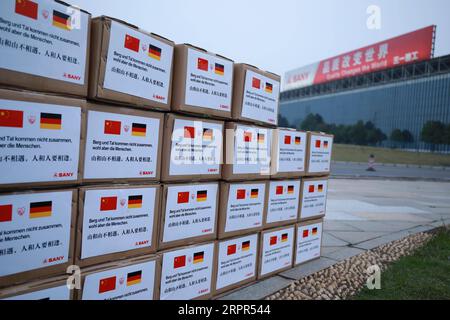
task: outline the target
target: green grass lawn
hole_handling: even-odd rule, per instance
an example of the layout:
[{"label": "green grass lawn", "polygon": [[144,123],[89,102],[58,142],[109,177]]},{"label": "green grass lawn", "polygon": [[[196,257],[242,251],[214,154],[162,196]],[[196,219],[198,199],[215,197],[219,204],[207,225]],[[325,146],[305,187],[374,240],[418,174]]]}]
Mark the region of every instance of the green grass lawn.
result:
[{"label": "green grass lawn", "polygon": [[363,162],[367,162],[370,154],[374,154],[377,163],[384,163],[407,164],[420,165],[443,166],[450,166],[450,155],[437,154],[433,153],[423,153],[403,151],[392,149],[381,148],[361,146],[336,144],[333,146],[332,157],[334,161]]},{"label": "green grass lawn", "polygon": [[450,230],[445,231],[440,231],[437,236],[411,256],[404,257],[391,265],[386,271],[381,274],[381,290],[369,290],[365,288],[353,299],[360,300],[368,300],[381,299],[385,300],[438,299],[450,299]]}]

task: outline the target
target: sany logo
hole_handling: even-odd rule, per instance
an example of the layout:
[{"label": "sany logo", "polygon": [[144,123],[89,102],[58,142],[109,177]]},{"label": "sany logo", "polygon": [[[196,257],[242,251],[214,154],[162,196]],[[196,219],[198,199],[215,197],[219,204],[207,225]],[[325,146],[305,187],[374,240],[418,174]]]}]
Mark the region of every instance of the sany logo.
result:
[{"label": "sany logo", "polygon": [[74,173],[72,172],[58,172],[54,174],[54,177],[57,178],[72,177],[74,176]]},{"label": "sany logo", "polygon": [[288,83],[291,83],[305,81],[309,78],[309,72],[307,72],[303,73],[294,75],[289,78]]},{"label": "sany logo", "polygon": [[52,257],[44,260],[43,262],[44,264],[58,262],[58,261],[62,261],[64,258],[64,256],[59,256],[55,257]]},{"label": "sany logo", "polygon": [[166,98],[162,96],[155,94],[153,96],[154,99],[164,101],[166,100]]},{"label": "sany logo", "polygon": [[141,171],[140,170],[139,175],[143,176],[152,175],[153,173],[153,171]]},{"label": "sany logo", "polygon": [[81,80],[81,76],[71,74],[67,73],[64,73],[63,77],[66,78],[74,80],[79,80],[77,81]]},{"label": "sany logo", "polygon": [[140,246],[145,245],[149,243],[149,240],[144,240],[146,241],[139,241],[135,243],[135,246]]}]

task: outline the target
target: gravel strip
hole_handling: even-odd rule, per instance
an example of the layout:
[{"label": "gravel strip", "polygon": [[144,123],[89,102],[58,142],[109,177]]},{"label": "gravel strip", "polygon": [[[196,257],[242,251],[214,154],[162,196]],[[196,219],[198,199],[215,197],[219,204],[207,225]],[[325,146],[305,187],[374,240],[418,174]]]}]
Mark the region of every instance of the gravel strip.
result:
[{"label": "gravel strip", "polygon": [[367,268],[373,265],[378,265],[382,271],[386,270],[389,264],[405,256],[411,255],[415,250],[423,246],[433,237],[433,233],[419,233],[367,251],[359,255],[350,258],[318,272],[296,281],[287,288],[280,291],[266,298],[266,300],[340,300],[345,299],[357,293],[366,283],[368,277]]}]

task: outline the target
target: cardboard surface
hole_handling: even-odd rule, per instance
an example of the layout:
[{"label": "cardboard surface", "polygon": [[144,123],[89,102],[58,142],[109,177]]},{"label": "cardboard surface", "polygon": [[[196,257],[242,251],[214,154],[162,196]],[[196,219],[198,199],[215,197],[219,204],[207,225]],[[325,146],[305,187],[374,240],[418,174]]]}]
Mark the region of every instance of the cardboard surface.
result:
[{"label": "cardboard surface", "polygon": [[315,220],[307,221],[296,224],[296,236],[294,258],[294,266],[296,266],[321,257],[322,249],[323,221],[323,219],[319,219]]},{"label": "cardboard surface", "polygon": [[[0,179],[0,189],[16,190],[21,187],[34,188],[68,185],[73,185],[80,181],[79,167],[81,160],[82,123],[85,116],[85,100],[21,91],[0,89],[0,122],[0,149],[3,159],[0,163],[0,171],[5,172]],[[55,115],[60,116],[59,127],[47,126]]]},{"label": "cardboard surface", "polygon": [[306,178],[302,179],[300,197],[299,221],[315,219],[325,216],[326,212],[326,205],[328,189],[328,177],[320,177],[318,178]]},{"label": "cardboard surface", "polygon": [[[0,54],[2,58],[0,62],[0,85],[4,86],[44,92],[60,93],[80,97],[86,97],[88,89],[88,80],[90,41],[90,27],[91,15],[83,10],[78,10],[60,1],[44,0],[36,0],[29,10],[20,6],[16,8],[16,0],[6,0],[0,2],[0,19],[18,24],[10,28],[8,32],[2,31],[2,37],[9,41],[17,43],[17,47],[12,46],[0,48]],[[68,16],[67,24],[61,26],[60,20],[62,16]],[[65,28],[71,28],[71,16],[79,16],[73,20],[76,25],[70,31]],[[32,37],[40,39],[35,41],[31,41]],[[25,48],[28,44],[32,48]],[[44,64],[47,68],[41,68]],[[20,49],[22,43],[24,48]]]},{"label": "cardboard surface", "polygon": [[216,242],[216,247],[215,271],[213,279],[213,295],[215,296],[242,286],[256,280],[257,272],[257,266],[259,250],[259,234],[256,233]]},{"label": "cardboard surface", "polygon": [[[219,186],[217,182],[209,183],[169,184],[163,185],[162,194],[162,200],[158,250],[207,241],[216,239],[217,232],[217,218],[219,194]],[[169,187],[171,190],[169,194]]]},{"label": "cardboard surface", "polygon": [[215,272],[215,267],[214,262],[216,259],[215,241],[201,244],[178,248],[161,252],[162,258],[162,270],[160,280],[160,300],[204,300],[210,298],[212,294],[212,279]]},{"label": "cardboard surface", "polygon": [[286,128],[278,128],[278,130],[273,130],[272,147],[271,178],[297,178],[305,175],[306,167],[307,132]]},{"label": "cardboard surface", "polygon": [[93,267],[82,269],[81,290],[75,290],[75,298],[79,300],[157,300],[159,296],[159,286],[161,270],[161,258],[157,255],[148,255],[135,258],[117,261],[111,263],[93,266]]},{"label": "cardboard surface", "polygon": [[270,168],[271,146],[272,134],[271,129],[232,122],[226,122],[225,127],[225,131],[224,164],[222,168],[222,179],[228,181],[257,180],[266,180],[270,179]]},{"label": "cardboard surface", "polygon": [[[231,119],[231,110],[233,83],[233,61],[227,58],[188,44],[180,44],[175,46],[175,60],[174,67],[172,111],[180,112],[214,118],[227,119]],[[222,73],[215,67],[222,67]],[[191,72],[187,71],[192,68]]]},{"label": "cardboard surface", "polygon": [[[164,114],[154,112],[125,108],[114,106],[88,103],[86,121],[83,132],[85,132],[86,141],[83,147],[81,169],[83,183],[96,183],[107,182],[113,184],[117,183],[146,182],[158,181],[160,176],[161,151],[162,135],[164,124]],[[92,156],[99,157],[103,164],[99,165],[87,158]],[[86,165],[94,165],[87,177]],[[146,128],[145,137],[140,130],[143,122]],[[90,113],[94,123],[90,126]],[[117,156],[121,156],[121,161],[115,161]],[[92,132],[91,137],[87,137],[90,129]],[[158,131],[155,127],[158,120],[159,126]],[[105,148],[105,150],[94,150],[94,148]],[[109,152],[110,147],[115,149]],[[135,129],[135,125],[140,126]]]},{"label": "cardboard surface", "polygon": [[259,255],[260,259],[258,265],[258,279],[262,279],[289,269],[292,268],[293,262],[294,245],[295,235],[295,225],[265,230],[260,233],[260,251]]},{"label": "cardboard surface", "polygon": [[176,114],[166,114],[165,121],[163,144],[162,150],[161,181],[168,182],[197,181],[204,181],[217,180],[221,178],[221,170],[223,159],[223,131],[224,123],[220,121],[208,120],[175,115]]},{"label": "cardboard surface", "polygon": [[67,276],[56,277],[32,282],[17,286],[7,288],[0,290],[0,300],[73,300],[73,290],[69,290],[67,287]]},{"label": "cardboard surface", "polygon": [[299,178],[295,180],[273,180],[268,183],[268,188],[266,194],[266,209],[264,219],[264,229],[287,225],[295,223],[298,219],[300,203],[300,196],[301,182]]},{"label": "cardboard surface", "polygon": [[220,182],[220,195],[218,225],[218,238],[223,239],[248,233],[257,232],[261,230],[263,226],[263,220],[266,210],[266,196],[268,185],[266,181],[257,181],[253,182],[238,182],[234,183]]},{"label": "cardboard surface", "polygon": [[[160,210],[160,203],[161,187],[156,185],[119,186],[109,187],[99,186],[79,189],[79,212],[77,222],[77,242],[75,256],[75,264],[83,267],[131,257],[155,253],[157,248]],[[89,227],[84,235],[84,225]],[[84,245],[84,241],[90,242]]]},{"label": "cardboard surface", "polygon": [[91,56],[91,63],[89,87],[89,98],[98,100],[123,104],[151,110],[169,111],[171,100],[173,60],[174,43],[169,40],[155,34],[147,32],[136,27],[113,18],[103,16],[92,19]]},{"label": "cardboard surface", "polygon": [[280,91],[280,76],[270,72],[264,71],[250,65],[249,64],[235,64],[234,71],[234,90],[233,97],[232,118],[236,120],[245,121],[261,125],[277,126],[278,122],[279,95]]},{"label": "cardboard surface", "polygon": [[[6,254],[0,256],[0,275],[0,287],[16,285],[30,281],[46,278],[52,276],[65,274],[67,267],[73,264],[73,257],[75,242],[75,229],[77,209],[77,189],[64,189],[62,190],[51,190],[45,191],[2,194],[0,198],[0,206],[2,206],[2,221],[0,229],[2,236],[2,240],[0,247],[1,252]],[[30,253],[28,263],[22,254],[23,247]],[[63,210],[67,210],[68,218],[62,215]],[[5,242],[3,237],[10,237],[11,241]],[[12,273],[8,268],[13,268],[18,272]],[[51,203],[44,203],[50,201]]]},{"label": "cardboard surface", "polygon": [[308,142],[307,148],[306,175],[309,176],[321,176],[330,174],[331,168],[331,159],[334,136],[322,133],[314,132],[308,132],[307,140]]}]

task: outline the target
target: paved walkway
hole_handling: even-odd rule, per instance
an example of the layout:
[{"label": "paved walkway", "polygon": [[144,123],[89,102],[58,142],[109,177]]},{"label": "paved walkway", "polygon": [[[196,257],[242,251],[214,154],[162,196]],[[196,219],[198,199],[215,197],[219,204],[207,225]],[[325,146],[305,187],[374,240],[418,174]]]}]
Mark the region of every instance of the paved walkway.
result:
[{"label": "paved walkway", "polygon": [[332,175],[340,177],[368,177],[372,178],[376,177],[381,178],[395,178],[418,179],[438,180],[449,181],[450,183],[450,168],[432,168],[407,167],[406,165],[388,166],[380,165],[376,165],[376,172],[370,172],[366,171],[368,164],[349,163],[335,162],[332,165]]},{"label": "paved walkway", "polygon": [[247,299],[254,300],[261,299],[288,286],[294,281],[309,275],[362,252],[405,237],[411,234],[431,230],[444,224],[450,225],[450,183],[442,182],[367,180],[333,179],[330,182],[326,216],[324,226],[322,258],[297,267],[265,280],[256,283],[229,294],[220,299]]}]

